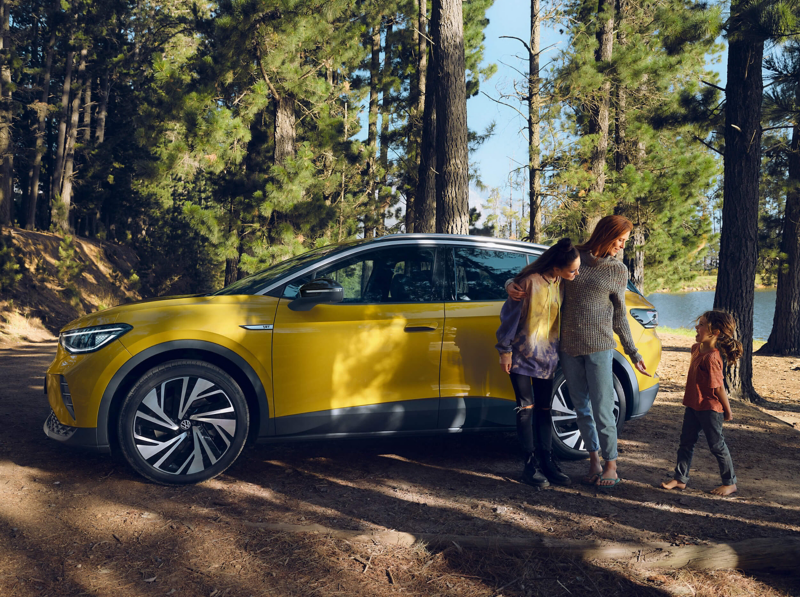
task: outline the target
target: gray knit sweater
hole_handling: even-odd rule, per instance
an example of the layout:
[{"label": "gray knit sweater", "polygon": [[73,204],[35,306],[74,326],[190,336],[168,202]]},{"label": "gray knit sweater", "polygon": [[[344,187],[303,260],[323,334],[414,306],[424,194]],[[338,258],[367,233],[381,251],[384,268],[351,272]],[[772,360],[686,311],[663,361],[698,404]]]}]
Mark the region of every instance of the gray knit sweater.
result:
[{"label": "gray knit sweater", "polygon": [[612,257],[596,258],[589,252],[580,252],[581,264],[579,275],[572,281],[565,281],[565,293],[562,311],[560,350],[572,356],[579,356],[616,348],[613,332],[619,336],[624,351],[634,363],[643,360],[633,341],[627,318],[625,303],[625,293],[629,277],[628,270],[622,262]]}]

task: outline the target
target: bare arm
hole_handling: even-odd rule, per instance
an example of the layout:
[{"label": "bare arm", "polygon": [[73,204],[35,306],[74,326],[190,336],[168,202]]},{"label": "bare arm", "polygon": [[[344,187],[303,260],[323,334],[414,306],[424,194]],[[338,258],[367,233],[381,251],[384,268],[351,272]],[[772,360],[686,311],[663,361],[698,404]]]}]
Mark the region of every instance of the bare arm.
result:
[{"label": "bare arm", "polygon": [[719,387],[713,389],[715,395],[722,405],[723,408],[724,418],[725,421],[731,421],[733,417],[732,411],[730,405],[727,394],[723,385]]}]

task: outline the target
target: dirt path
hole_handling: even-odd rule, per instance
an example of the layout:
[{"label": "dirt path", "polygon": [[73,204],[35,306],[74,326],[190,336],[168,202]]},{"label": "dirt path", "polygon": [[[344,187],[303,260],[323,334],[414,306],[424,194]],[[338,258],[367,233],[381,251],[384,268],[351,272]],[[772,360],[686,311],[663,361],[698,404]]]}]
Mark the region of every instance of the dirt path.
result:
[{"label": "dirt path", "polygon": [[[243,522],[317,523],[334,528],[516,537],[539,535],[559,538],[686,543],[729,542],[755,537],[796,536],[800,530],[800,432],[789,424],[740,403],[733,403],[735,420],[725,428],[740,481],[740,492],[732,499],[715,498],[704,492],[719,482],[715,461],[700,443],[689,490],[672,494],[654,487],[671,472],[682,415],[680,403],[690,340],[668,335],[661,368],[662,392],[647,418],[627,423],[620,446],[620,471],[625,480],[612,494],[579,486],[535,492],[518,482],[515,438],[509,434],[404,440],[343,441],[254,447],[222,477],[202,485],[178,489],[150,485],[107,456],[65,450],[42,434],[42,424],[48,411],[40,380],[54,352],[54,344],[24,344],[0,349],[0,410],[5,424],[0,441],[0,596],[139,595],[233,596],[264,595],[379,595],[399,593],[426,595],[800,595],[797,577],[749,576],[736,572],[647,572],[623,562],[577,562],[554,555],[549,558],[470,551],[455,545],[442,551],[355,544],[319,536],[268,533]],[[757,358],[757,387],[769,397],[773,412],[795,416],[800,410],[800,360]],[[564,463],[565,472],[578,478],[585,463]]]}]

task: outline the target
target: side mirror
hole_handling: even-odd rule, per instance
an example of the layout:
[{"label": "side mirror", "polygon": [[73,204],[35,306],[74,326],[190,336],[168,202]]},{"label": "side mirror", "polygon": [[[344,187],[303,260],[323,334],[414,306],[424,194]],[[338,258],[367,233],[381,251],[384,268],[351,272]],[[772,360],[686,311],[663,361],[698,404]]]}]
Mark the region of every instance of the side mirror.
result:
[{"label": "side mirror", "polygon": [[316,305],[326,303],[340,303],[343,299],[343,287],[335,281],[327,278],[319,278],[305,284],[300,287],[298,293],[298,297],[289,303],[288,306],[292,311],[308,311]]}]

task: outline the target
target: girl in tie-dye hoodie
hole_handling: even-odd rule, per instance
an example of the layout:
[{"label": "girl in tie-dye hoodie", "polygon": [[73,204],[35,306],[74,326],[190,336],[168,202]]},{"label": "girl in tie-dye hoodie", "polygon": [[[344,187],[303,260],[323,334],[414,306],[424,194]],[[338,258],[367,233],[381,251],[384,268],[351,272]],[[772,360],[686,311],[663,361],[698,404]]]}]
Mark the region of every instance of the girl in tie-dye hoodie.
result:
[{"label": "girl in tie-dye hoodie", "polygon": [[571,280],[577,275],[580,265],[580,254],[568,238],[564,238],[527,266],[514,278],[514,282],[525,290],[526,296],[522,301],[507,299],[500,313],[501,324],[496,334],[501,367],[509,374],[517,402],[517,431],[524,455],[523,481],[538,488],[553,484],[568,485],[571,480],[559,468],[552,458],[552,426],[550,408],[554,375],[558,360],[560,325],[560,309],[563,297],[562,279]]}]

